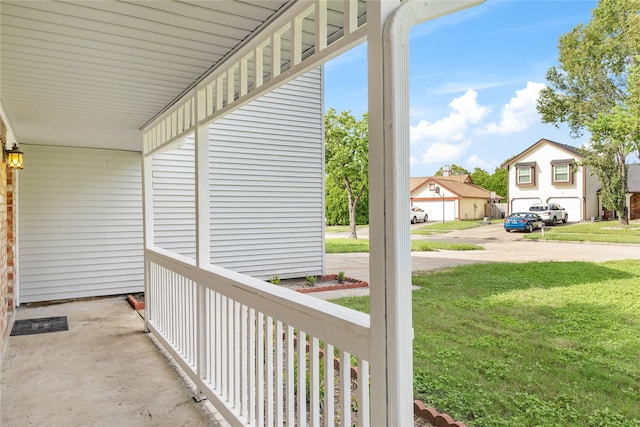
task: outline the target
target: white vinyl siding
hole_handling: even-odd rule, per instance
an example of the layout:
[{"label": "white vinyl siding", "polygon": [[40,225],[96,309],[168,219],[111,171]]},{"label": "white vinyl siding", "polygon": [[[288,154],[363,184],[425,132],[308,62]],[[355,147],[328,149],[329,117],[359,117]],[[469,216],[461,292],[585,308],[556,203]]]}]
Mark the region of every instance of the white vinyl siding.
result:
[{"label": "white vinyl siding", "polygon": [[322,82],[321,69],[316,69],[214,122],[209,128],[210,152],[211,244],[211,263],[264,279],[277,274],[281,278],[323,274],[324,175]]},{"label": "white vinyl siding", "polygon": [[194,165],[195,157],[194,141],[192,137],[181,143],[172,150],[155,155],[153,159],[153,174],[152,178],[153,186],[154,236],[155,246],[195,259],[195,230],[196,226],[195,213],[196,208],[195,193],[195,169]]},{"label": "white vinyl siding", "polygon": [[29,302],[138,292],[143,290],[143,243],[140,153],[109,150],[24,145],[24,152],[28,162],[19,174],[18,243],[18,262],[20,302]]},{"label": "white vinyl siding", "polygon": [[[324,165],[322,76],[319,68],[265,95],[208,125],[209,154],[210,236],[211,263],[245,274],[265,279],[275,275],[284,278],[324,274],[323,226],[324,222]],[[155,246],[195,259],[195,167],[194,136],[190,135],[174,147],[154,155],[152,168],[154,237]]]}]

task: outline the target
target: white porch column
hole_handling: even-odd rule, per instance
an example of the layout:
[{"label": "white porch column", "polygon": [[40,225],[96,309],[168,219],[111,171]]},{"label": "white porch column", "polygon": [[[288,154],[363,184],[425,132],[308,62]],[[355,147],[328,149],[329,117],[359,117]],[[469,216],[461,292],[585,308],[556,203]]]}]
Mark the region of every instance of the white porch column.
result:
[{"label": "white porch column", "polygon": [[[210,221],[209,172],[209,144],[208,123],[202,123],[199,119],[206,115],[205,102],[202,92],[195,92],[196,99],[195,106],[196,110],[194,114],[197,119],[194,133],[195,139],[195,166],[196,230],[196,265],[198,269],[210,264]],[[206,371],[206,349],[207,345],[206,320],[206,298],[204,286],[197,286],[197,303],[196,307],[197,313],[197,368],[199,378],[203,379],[208,377],[211,373]]]},{"label": "white porch column", "polygon": [[411,26],[423,21],[448,14],[483,1],[472,0],[428,2],[415,0],[395,1],[370,0],[367,4],[369,101],[370,272],[372,345],[371,400],[373,425],[406,426],[413,425],[413,393],[411,273],[410,230],[407,214],[409,207],[409,84],[408,37]]}]

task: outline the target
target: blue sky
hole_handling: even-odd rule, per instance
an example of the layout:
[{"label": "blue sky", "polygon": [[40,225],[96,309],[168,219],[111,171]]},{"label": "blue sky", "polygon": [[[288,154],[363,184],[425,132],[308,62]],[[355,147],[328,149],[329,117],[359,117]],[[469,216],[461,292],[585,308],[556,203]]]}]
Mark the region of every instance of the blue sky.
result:
[{"label": "blue sky", "polygon": [[[573,140],[566,125],[557,129],[554,125],[542,123],[535,106],[539,90],[546,84],[546,72],[552,65],[557,65],[559,37],[580,23],[587,24],[598,1],[574,0],[489,0],[478,6],[414,27],[410,35],[411,176],[430,176],[443,165],[456,164],[472,171],[476,167],[492,172],[509,157],[519,153],[542,138],[579,147],[588,141],[588,136]],[[334,108],[339,111],[348,110],[359,119],[367,109],[366,45],[362,45],[325,64],[325,108]]]}]

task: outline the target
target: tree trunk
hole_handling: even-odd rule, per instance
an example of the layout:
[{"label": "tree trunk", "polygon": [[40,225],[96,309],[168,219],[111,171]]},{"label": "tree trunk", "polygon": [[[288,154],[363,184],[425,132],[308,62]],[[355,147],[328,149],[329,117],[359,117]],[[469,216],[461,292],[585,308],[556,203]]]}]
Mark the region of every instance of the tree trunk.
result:
[{"label": "tree trunk", "polygon": [[345,186],[347,190],[348,198],[348,204],[349,218],[350,230],[349,239],[357,239],[356,226],[356,211],[357,199],[354,199],[351,186],[349,180],[345,177]]},{"label": "tree trunk", "polygon": [[627,206],[625,205],[622,210],[622,212],[618,212],[619,224],[624,225],[629,225],[629,221],[628,210]]}]

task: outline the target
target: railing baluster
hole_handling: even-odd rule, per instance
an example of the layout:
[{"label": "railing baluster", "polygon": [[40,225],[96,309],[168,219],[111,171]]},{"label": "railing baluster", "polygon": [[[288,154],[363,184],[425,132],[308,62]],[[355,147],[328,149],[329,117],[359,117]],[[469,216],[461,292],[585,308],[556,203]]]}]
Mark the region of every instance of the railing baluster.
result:
[{"label": "railing baluster", "polygon": [[324,358],[324,371],[325,403],[324,411],[325,427],[333,427],[335,423],[335,408],[334,410],[335,401],[334,397],[335,393],[334,380],[335,382],[334,369],[334,346],[328,343],[325,343]]},{"label": "railing baluster", "polygon": [[294,363],[295,352],[294,345],[295,337],[294,328],[290,326],[287,326],[286,347],[286,406],[287,404],[286,413],[286,420],[287,426],[294,425],[295,415],[295,402]]},{"label": "railing baluster", "polygon": [[257,361],[256,352],[256,318],[255,309],[251,308],[249,310],[249,331],[248,335],[249,349],[248,361],[249,367],[249,377],[247,389],[249,394],[249,412],[248,417],[249,423],[255,425],[256,423],[256,393],[257,389],[256,378],[256,365]]},{"label": "railing baluster", "polygon": [[266,359],[265,363],[266,367],[266,394],[267,398],[266,419],[266,423],[269,427],[274,425],[274,405],[273,401],[274,391],[274,345],[273,322],[273,318],[267,315],[266,320]]},{"label": "railing baluster", "polygon": [[361,427],[369,427],[370,423],[369,414],[369,363],[361,358],[358,358],[358,380],[357,382],[358,386],[357,390],[358,410],[358,425]]},{"label": "railing baluster", "polygon": [[275,425],[280,426],[284,426],[284,416],[283,412],[284,408],[283,390],[284,384],[284,371],[283,366],[284,368],[283,339],[283,326],[282,322],[276,321],[275,340],[275,396],[276,414]]},{"label": "railing baluster", "polygon": [[340,385],[341,407],[340,413],[341,417],[341,426],[351,426],[351,375],[350,354],[342,350],[340,358]]},{"label": "railing baluster", "polygon": [[265,353],[264,348],[265,344],[264,323],[264,315],[260,311],[258,314],[257,329],[257,358],[256,362],[257,366],[257,419],[256,426],[264,426],[264,419],[265,415],[264,411],[265,407],[265,378],[264,374],[265,370],[264,367]]},{"label": "railing baluster", "polygon": [[320,423],[320,384],[319,361],[319,342],[317,338],[313,337],[310,341],[309,359],[310,359],[309,373],[310,385],[310,424],[315,427],[319,427]]},{"label": "railing baluster", "polygon": [[240,348],[241,348],[240,356],[241,360],[241,373],[238,379],[241,392],[241,414],[245,417],[249,417],[248,398],[249,390],[249,386],[247,382],[249,377],[248,366],[250,356],[248,353],[248,342],[247,337],[249,336],[248,329],[248,308],[246,305],[242,305],[240,314],[241,318],[241,330],[239,338],[241,344]]},{"label": "railing baluster", "polygon": [[306,335],[303,331],[298,331],[297,342],[297,387],[298,423],[304,425],[306,422],[306,378],[307,374],[306,369]]},{"label": "railing baluster", "polygon": [[234,360],[233,397],[233,406],[237,408],[241,407],[241,402],[240,398],[241,392],[240,388],[241,384],[241,378],[240,374],[241,370],[241,351],[240,330],[241,326],[240,319],[240,305],[237,301],[233,303],[234,309],[234,316],[233,327],[234,335],[233,348]]}]

